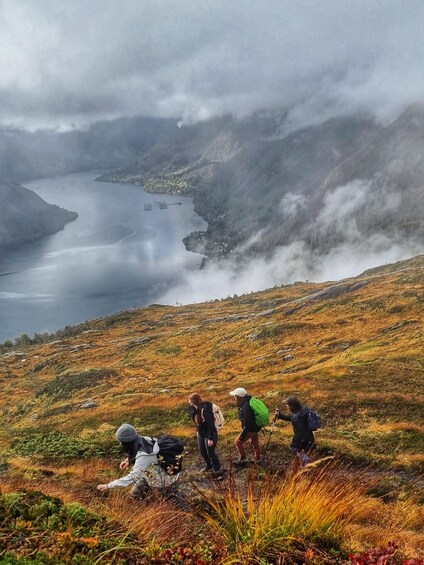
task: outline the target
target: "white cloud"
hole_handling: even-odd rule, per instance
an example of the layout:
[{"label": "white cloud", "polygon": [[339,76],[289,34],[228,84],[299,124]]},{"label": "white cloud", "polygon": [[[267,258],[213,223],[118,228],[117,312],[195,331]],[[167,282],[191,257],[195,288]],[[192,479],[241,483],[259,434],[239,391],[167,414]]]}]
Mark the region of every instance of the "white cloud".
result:
[{"label": "white cloud", "polygon": [[395,243],[380,235],[375,235],[367,239],[344,243],[332,249],[329,253],[320,255],[307,248],[304,242],[299,241],[287,246],[277,248],[270,259],[257,258],[250,261],[242,267],[234,265],[230,260],[219,264],[209,264],[206,269],[186,274],[179,283],[160,297],[159,302],[171,304],[200,302],[218,298],[249,293],[279,285],[308,280],[316,282],[334,281],[355,276],[370,268],[402,260],[424,252],[423,246],[412,243]]},{"label": "white cloud", "polygon": [[23,126],[81,124],[103,118],[141,114],[181,118],[186,122],[228,112],[243,115],[260,108],[283,106],[290,109],[290,119],[299,126],[316,122],[331,116],[357,110],[369,110],[384,118],[391,117],[412,101],[424,97],[424,75],[420,72],[424,55],[424,38],[421,27],[424,16],[424,5],[420,0],[381,2],[338,0],[309,1],[267,0],[256,2],[213,0],[198,1],[140,0],[75,0],[65,3],[54,0],[1,0],[0,5],[0,122]]},{"label": "white cloud", "polygon": [[282,218],[288,218],[297,214],[301,208],[305,206],[306,202],[306,198],[301,194],[289,193],[285,194],[281,201],[279,207]]}]

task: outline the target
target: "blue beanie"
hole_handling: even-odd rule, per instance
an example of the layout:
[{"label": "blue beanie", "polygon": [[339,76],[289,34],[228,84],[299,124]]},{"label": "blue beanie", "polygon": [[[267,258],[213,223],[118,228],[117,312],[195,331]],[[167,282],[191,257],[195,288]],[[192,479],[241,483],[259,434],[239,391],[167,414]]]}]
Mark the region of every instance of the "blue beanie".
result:
[{"label": "blue beanie", "polygon": [[129,424],[125,423],[118,428],[118,429],[115,435],[116,439],[121,442],[129,442],[134,441],[137,437],[138,435],[134,427]]}]

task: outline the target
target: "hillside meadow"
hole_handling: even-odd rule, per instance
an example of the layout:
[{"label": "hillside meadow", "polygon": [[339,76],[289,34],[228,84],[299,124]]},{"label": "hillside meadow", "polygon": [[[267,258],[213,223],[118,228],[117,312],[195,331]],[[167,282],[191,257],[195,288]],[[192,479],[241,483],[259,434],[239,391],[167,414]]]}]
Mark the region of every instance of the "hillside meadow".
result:
[{"label": "hillside meadow", "polygon": [[[393,542],[398,546],[383,563],[402,563],[402,558],[424,558],[423,472],[424,468],[423,350],[424,256],[365,272],[359,277],[337,282],[292,284],[246,295],[185,306],[154,305],[67,328],[32,345],[26,339],[2,345],[0,359],[0,463],[1,483],[0,554],[3,563],[47,563],[50,550],[52,563],[281,563],[346,563],[350,554]],[[120,453],[113,433],[122,422],[132,423],[142,435],[174,434],[185,440],[187,452],[179,502],[159,499],[134,506],[122,488],[101,497],[94,487],[117,476]],[[280,421],[273,430],[263,468],[234,469],[231,462],[237,457],[232,443],[241,427],[229,391],[240,385],[263,400],[271,410],[284,407],[284,398],[293,394],[320,413],[325,425],[317,434],[318,452],[309,470],[297,470],[288,448],[292,427]],[[219,453],[228,472],[226,480],[218,486],[201,476],[193,426],[187,414],[187,395],[196,392],[220,405],[227,421],[220,436]],[[261,439],[263,447],[270,437],[266,433]]]}]

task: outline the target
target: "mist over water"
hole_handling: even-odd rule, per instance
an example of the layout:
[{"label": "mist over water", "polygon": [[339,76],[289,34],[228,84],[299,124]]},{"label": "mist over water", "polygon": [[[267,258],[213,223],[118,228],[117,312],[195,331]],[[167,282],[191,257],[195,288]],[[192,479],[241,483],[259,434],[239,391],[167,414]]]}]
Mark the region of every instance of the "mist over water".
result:
[{"label": "mist over water", "polygon": [[[206,223],[194,212],[191,198],[145,193],[141,188],[132,185],[93,182],[96,174],[92,172],[45,179],[23,183],[47,201],[78,212],[79,219],[66,225],[63,231],[0,257],[0,342],[24,333],[52,332],[61,328],[121,311],[154,303],[170,304],[191,303],[247,293],[297,281],[333,281],[357,275],[369,268],[398,261],[424,252],[423,245],[412,241],[392,241],[380,233],[365,237],[356,229],[354,215],[362,199],[368,199],[365,185],[350,198],[346,197],[343,186],[334,193],[317,218],[317,229],[334,226],[344,232],[345,240],[325,253],[318,253],[301,240],[276,248],[271,255],[235,261],[230,258],[219,263],[210,263],[205,270],[198,270],[203,256],[185,251],[182,240],[190,231],[206,229]],[[257,242],[263,235],[259,232],[252,234],[252,242]],[[167,202],[167,208],[158,206],[160,202]],[[152,210],[146,210],[144,205],[151,205]],[[340,202],[339,192],[345,194]]]},{"label": "mist over water", "polygon": [[[47,201],[77,212],[79,216],[77,220],[66,225],[63,231],[0,257],[0,301],[0,341],[22,334],[56,330],[68,325],[152,303],[183,280],[187,273],[198,269],[202,256],[185,251],[182,240],[190,231],[205,229],[207,224],[193,211],[193,204],[190,198],[145,193],[141,188],[130,185],[93,182],[97,174],[90,172],[22,183]],[[167,202],[167,209],[159,208],[159,202]],[[145,210],[145,204],[152,204],[152,210]]]}]

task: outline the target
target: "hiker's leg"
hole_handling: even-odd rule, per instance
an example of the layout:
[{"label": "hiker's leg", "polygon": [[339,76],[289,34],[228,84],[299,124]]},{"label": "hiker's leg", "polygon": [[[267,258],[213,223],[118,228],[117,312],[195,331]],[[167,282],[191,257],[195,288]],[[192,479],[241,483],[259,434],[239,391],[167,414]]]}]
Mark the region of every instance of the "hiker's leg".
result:
[{"label": "hiker's leg", "polygon": [[211,463],[214,471],[217,472],[220,470],[220,462],[218,457],[216,453],[216,447],[218,438],[217,434],[214,434],[212,440],[213,438],[213,445],[211,446],[208,445],[208,441],[209,440],[205,439],[205,444],[209,457]]},{"label": "hiker's leg", "polygon": [[205,438],[198,433],[197,438],[199,450],[206,464],[206,468],[208,469],[212,469],[213,465],[211,460],[207,446],[207,438]]},{"label": "hiker's leg", "polygon": [[238,435],[234,443],[234,444],[239,454],[241,460],[246,458],[246,452],[244,442],[239,439],[241,437],[239,436]]},{"label": "hiker's leg", "polygon": [[298,447],[298,451],[302,451],[310,457],[314,452],[316,449],[316,445],[314,440],[310,441],[303,440],[299,445]]},{"label": "hiker's leg", "polygon": [[252,446],[254,451],[255,461],[258,462],[261,460],[261,451],[259,441],[259,433],[257,432],[249,432],[248,436],[250,443]]},{"label": "hiker's leg", "polygon": [[133,499],[141,500],[142,499],[146,498],[150,490],[150,488],[146,480],[142,479],[132,488],[130,495]]},{"label": "hiker's leg", "polygon": [[311,441],[313,442],[304,442],[307,444],[303,446],[304,453],[305,452],[310,458],[312,454],[313,455],[316,450],[316,446],[315,441]]}]

